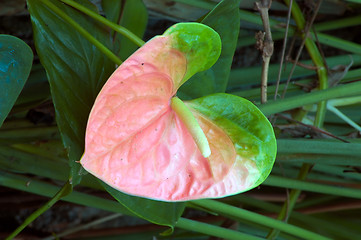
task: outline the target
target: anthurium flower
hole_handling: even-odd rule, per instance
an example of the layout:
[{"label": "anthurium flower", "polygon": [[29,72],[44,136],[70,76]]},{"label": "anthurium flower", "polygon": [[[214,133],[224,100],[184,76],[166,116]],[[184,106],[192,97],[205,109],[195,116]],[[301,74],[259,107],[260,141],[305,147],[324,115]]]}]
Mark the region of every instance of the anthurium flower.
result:
[{"label": "anthurium flower", "polygon": [[182,201],[203,198],[217,198],[239,193],[250,189],[260,184],[269,174],[274,162],[276,151],[276,144],[272,126],[260,111],[250,101],[228,94],[217,94],[185,102],[176,97],[177,89],[195,73],[206,70],[214,64],[220,55],[221,43],[219,35],[209,27],[196,23],[181,23],[173,26],[162,35],[154,37],[125,61],[112,75],[103,87],[96,100],[89,117],[86,133],[85,151],[80,163],[85,169],[115,189],[130,194],[163,201]]}]

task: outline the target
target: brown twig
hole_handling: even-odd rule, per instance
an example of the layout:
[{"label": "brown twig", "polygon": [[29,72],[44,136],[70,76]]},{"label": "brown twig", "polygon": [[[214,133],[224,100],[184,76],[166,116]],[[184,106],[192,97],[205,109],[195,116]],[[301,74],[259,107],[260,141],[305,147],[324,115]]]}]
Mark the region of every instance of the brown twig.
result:
[{"label": "brown twig", "polygon": [[317,67],[312,65],[308,65],[298,61],[288,58],[287,61],[293,64],[296,64],[296,66],[299,66],[305,69],[312,70],[317,70]]},{"label": "brown twig", "polygon": [[282,118],[288,121],[294,122],[298,124],[311,129],[315,131],[331,137],[346,143],[349,143],[349,141],[343,139],[333,134],[321,129],[316,127],[312,125],[309,125],[304,123],[288,117],[281,114],[277,114],[277,116]]},{"label": "brown twig", "polygon": [[282,94],[281,98],[284,98],[287,91],[287,89],[296,66],[296,64],[298,61],[301,55],[302,51],[307,39],[309,36],[310,31],[314,21],[318,13],[322,0],[317,1],[317,5],[313,15],[309,23],[305,26],[304,33],[304,37],[302,41],[301,45],[298,51],[295,59],[295,63],[293,65],[286,83]]},{"label": "brown twig", "polygon": [[259,12],[261,16],[265,32],[261,36],[258,34],[259,37],[257,42],[259,42],[258,49],[262,51],[263,64],[262,64],[261,87],[261,103],[267,102],[267,90],[268,72],[270,59],[273,53],[274,45],[271,32],[268,12],[272,4],[272,0],[260,0],[260,2],[255,2],[255,7]]}]

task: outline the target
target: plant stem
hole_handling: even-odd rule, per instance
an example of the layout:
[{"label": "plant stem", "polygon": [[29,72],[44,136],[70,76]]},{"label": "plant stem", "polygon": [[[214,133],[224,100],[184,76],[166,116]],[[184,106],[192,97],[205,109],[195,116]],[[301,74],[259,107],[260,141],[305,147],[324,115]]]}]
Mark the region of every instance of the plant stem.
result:
[{"label": "plant stem", "polygon": [[141,47],[145,42],[136,35],[130,31],[126,28],[116,24],[112,22],[98,14],[92,11],[78,3],[71,0],[60,0],[60,1],[65,3],[70,6],[80,11],[107,26],[110,28],[126,37],[138,46]]},{"label": "plant stem", "polygon": [[265,35],[264,34],[264,39],[260,39],[260,43],[261,43],[260,49],[262,53],[263,64],[262,64],[261,87],[261,103],[266,103],[267,101],[267,91],[268,73],[269,65],[271,57],[273,53],[274,48],[274,44],[272,38],[272,37],[269,20],[269,16],[268,12],[271,6],[272,2],[272,0],[262,0],[259,2],[255,2],[255,5],[261,16],[264,27]]},{"label": "plant stem", "polygon": [[257,237],[243,233],[216,226],[200,222],[184,218],[179,218],[179,219],[176,224],[176,227],[184,229],[191,231],[197,232],[217,237],[224,239],[237,240],[243,239],[252,240],[260,240],[264,238]]},{"label": "plant stem", "polygon": [[196,119],[186,105],[177,97],[173,97],[171,100],[171,106],[188,130],[192,136],[194,140],[200,151],[205,158],[209,157],[211,153],[210,147],[207,139],[204,133]]},{"label": "plant stem", "polygon": [[49,1],[45,0],[41,0],[44,5],[45,5],[51,10],[71,25],[75,29],[85,38],[90,42],[96,46],[100,51],[115,63],[115,64],[120,65],[122,62],[119,58],[100,42],[95,38],[81,26],[60,9]]},{"label": "plant stem", "polygon": [[330,238],[328,238],[320,235],[304,229],[293,225],[288,224],[278,220],[271,218],[249,211],[222,203],[218,201],[212,200],[199,200],[191,202],[194,204],[203,208],[210,209],[214,212],[227,215],[239,219],[246,220],[252,222],[269,227],[281,230],[286,233],[299,237],[303,239],[314,239],[325,240]]},{"label": "plant stem", "polygon": [[30,216],[26,218],[24,222],[7,237],[6,240],[10,240],[12,239],[22,231],[25,227],[31,223],[38,217],[50,208],[59,200],[63,197],[71,193],[72,189],[72,185],[68,180],[64,185],[56,194],[53,198],[52,198],[44,205],[31,214]]}]

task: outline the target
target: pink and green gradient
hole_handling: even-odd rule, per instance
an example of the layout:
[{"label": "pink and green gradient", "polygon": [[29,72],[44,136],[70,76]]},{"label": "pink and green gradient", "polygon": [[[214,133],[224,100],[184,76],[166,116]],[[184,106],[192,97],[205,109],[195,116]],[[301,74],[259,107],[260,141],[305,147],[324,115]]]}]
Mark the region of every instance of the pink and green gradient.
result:
[{"label": "pink and green gradient", "polygon": [[[179,87],[193,75],[211,67],[220,56],[221,44],[218,34],[207,26],[196,23],[180,23],[167,30],[163,35],[153,38],[126,60],[111,76],[97,97],[89,117],[86,133],[85,151],[81,161],[82,167],[115,189],[130,194],[163,201],[183,201],[204,198],[218,198],[243,192],[260,184],[268,175],[272,167],[276,152],[274,133],[268,121],[256,107],[246,100],[226,94],[218,94],[184,103],[174,98]],[[243,114],[248,114],[246,123],[238,118]],[[210,149],[211,154],[206,154],[202,147]],[[248,112],[239,113],[245,106]]]}]

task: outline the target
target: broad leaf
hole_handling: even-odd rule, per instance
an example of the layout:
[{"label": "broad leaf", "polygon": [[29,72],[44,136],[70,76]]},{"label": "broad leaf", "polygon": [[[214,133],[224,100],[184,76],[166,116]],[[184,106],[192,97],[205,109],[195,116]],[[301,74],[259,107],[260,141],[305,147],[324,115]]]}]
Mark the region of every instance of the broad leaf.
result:
[{"label": "broad leaf", "polygon": [[7,35],[0,35],[0,128],[9,113],[20,93],[29,75],[32,66],[33,54],[31,49],[26,43],[19,39],[13,36]]},{"label": "broad leaf", "polygon": [[187,82],[181,87],[178,94],[183,99],[192,99],[218,92],[225,92],[229,77],[233,57],[236,47],[240,26],[240,19],[239,10],[240,0],[223,0],[200,22],[211,27],[220,35],[222,43],[222,51],[218,60],[210,69],[196,74]]},{"label": "broad leaf", "polygon": [[[69,153],[69,161],[71,169],[70,177],[72,178],[73,184],[77,184],[81,179],[79,174],[80,164],[76,163],[80,158],[83,152],[84,146],[84,139],[87,120],[92,105],[99,91],[107,78],[114,69],[112,62],[108,59],[93,45],[74,29],[65,21],[45,6],[41,1],[35,0],[28,0],[28,6],[33,25],[35,45],[42,64],[46,70],[51,90],[56,112],[56,119],[62,136],[63,142]],[[109,33],[105,31],[101,25],[70,7],[57,1],[50,1],[69,16],[100,41],[107,46],[110,46],[109,37]],[[93,11],[97,11],[95,7],[87,1],[78,1],[82,4]]]},{"label": "broad leaf", "polygon": [[[146,28],[148,20],[147,10],[142,0],[102,0],[102,6],[105,12],[106,17],[110,20],[126,28],[130,31],[137,35],[138,37],[142,38]],[[119,33],[113,32],[112,35],[114,52],[123,60],[129,57],[138,47],[130,40]]]},{"label": "broad leaf", "polygon": [[117,200],[134,214],[153,223],[161,225],[169,226],[173,228],[176,222],[182,214],[185,207],[185,203],[183,202],[172,203],[153,200],[140,197],[137,197],[125,194],[117,190],[102,182],[103,187]]}]

